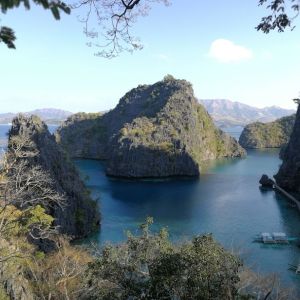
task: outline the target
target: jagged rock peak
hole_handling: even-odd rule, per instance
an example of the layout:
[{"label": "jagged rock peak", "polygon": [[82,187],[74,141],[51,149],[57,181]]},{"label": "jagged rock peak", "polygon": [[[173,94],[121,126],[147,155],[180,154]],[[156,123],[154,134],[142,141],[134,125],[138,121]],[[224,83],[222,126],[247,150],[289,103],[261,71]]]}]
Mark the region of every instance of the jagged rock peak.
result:
[{"label": "jagged rock peak", "polygon": [[89,115],[77,121],[68,121],[58,130],[57,139],[72,156],[79,157],[107,159],[107,175],[137,178],[141,177],[188,176],[198,176],[202,161],[224,157],[244,156],[245,152],[236,141],[215,127],[211,118],[202,105],[197,102],[191,84],[185,80],[180,80],[168,75],[163,80],[151,85],[140,85],[126,93],[120,100],[116,108],[103,115],[94,118]]},{"label": "jagged rock peak", "polygon": [[127,177],[157,177],[182,175],[193,176],[198,176],[203,161],[223,157],[243,156],[245,153],[235,140],[216,128],[211,118],[202,105],[197,102],[191,84],[184,80],[177,80],[169,75],[163,80],[152,85],[141,86],[132,90],[123,97],[115,110],[122,108],[124,112],[135,110],[136,117],[129,123],[124,123],[122,127],[112,140],[112,150],[107,169],[108,175]]},{"label": "jagged rock peak", "polygon": [[99,225],[100,220],[96,202],[91,199],[88,191],[80,177],[75,167],[63,149],[56,143],[55,138],[48,130],[47,126],[39,117],[35,116],[27,117],[23,115],[19,115],[13,120],[11,129],[9,133],[9,140],[8,147],[10,147],[10,142],[13,137],[17,137],[21,135],[25,135],[32,142],[31,147],[31,151],[35,151],[38,154],[31,158],[24,157],[30,166],[38,166],[50,176],[55,190],[65,196],[65,207],[52,207],[50,213],[55,219],[56,226],[57,224],[61,232],[68,235],[72,238],[81,238],[86,236],[94,230],[95,226]]}]

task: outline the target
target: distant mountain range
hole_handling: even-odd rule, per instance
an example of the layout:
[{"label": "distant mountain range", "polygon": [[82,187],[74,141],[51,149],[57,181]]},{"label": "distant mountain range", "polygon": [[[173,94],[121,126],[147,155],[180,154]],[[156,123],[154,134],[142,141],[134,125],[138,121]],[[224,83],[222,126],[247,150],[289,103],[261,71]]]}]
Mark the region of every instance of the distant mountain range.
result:
[{"label": "distant mountain range", "polygon": [[280,107],[276,106],[267,107],[263,108],[259,108],[251,106],[238,102],[234,102],[229,100],[219,99],[206,99],[204,100],[199,100],[199,103],[203,104],[216,123],[219,127],[244,126],[248,124],[256,121],[263,122],[270,122],[282,117],[290,115],[295,113],[295,110],[291,109],[284,109]]},{"label": "distant mountain range", "polygon": [[[206,109],[212,117],[217,126],[221,127],[244,126],[250,123],[258,121],[263,122],[270,122],[280,118],[294,114],[297,111],[290,109],[286,109],[276,106],[261,108],[251,106],[238,102],[234,102],[229,100],[219,99],[203,99],[198,100]],[[27,116],[32,115],[38,115],[42,120],[48,124],[52,124],[59,125],[74,113],[71,112],[52,108],[45,108],[21,113]],[[13,118],[18,114],[16,113],[0,113],[0,124],[6,124],[11,123]]]},{"label": "distant mountain range", "polygon": [[[21,113],[27,116],[32,115],[36,115],[38,116],[44,121],[48,124],[52,124],[59,125],[71,115],[73,114],[72,112],[51,108],[47,108],[43,109],[38,109],[28,112],[23,112]],[[4,114],[0,114],[0,124],[6,124],[11,123],[13,118],[19,114],[17,113],[2,113]]]}]

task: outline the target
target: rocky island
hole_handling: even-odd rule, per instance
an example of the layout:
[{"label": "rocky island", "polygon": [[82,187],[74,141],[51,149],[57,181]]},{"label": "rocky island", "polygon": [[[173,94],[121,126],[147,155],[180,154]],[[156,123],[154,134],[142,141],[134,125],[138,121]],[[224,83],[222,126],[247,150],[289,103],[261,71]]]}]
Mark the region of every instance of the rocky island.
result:
[{"label": "rocky island", "polygon": [[204,161],[224,157],[240,157],[245,155],[245,151],[236,140],[218,129],[203,106],[198,103],[190,83],[184,80],[178,80],[169,75],[162,80],[152,85],[141,85],[133,89],[121,98],[116,108],[102,115],[98,114],[78,114],[69,118],[60,128],[56,136],[57,141],[61,144],[72,157],[80,157],[107,160],[106,174],[114,176],[134,178],[149,177],[188,176],[199,176],[201,165]]},{"label": "rocky island", "polygon": [[239,142],[242,147],[250,149],[271,148],[280,148],[287,144],[291,135],[295,121],[295,114],[291,115],[292,116],[283,117],[275,121],[267,123],[256,122],[250,124],[245,127],[240,137]]}]

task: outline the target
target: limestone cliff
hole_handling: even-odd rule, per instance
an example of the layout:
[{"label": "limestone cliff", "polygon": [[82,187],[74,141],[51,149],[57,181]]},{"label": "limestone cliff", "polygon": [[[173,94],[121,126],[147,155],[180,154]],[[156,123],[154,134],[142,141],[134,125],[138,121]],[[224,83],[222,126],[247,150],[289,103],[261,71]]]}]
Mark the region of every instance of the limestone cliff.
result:
[{"label": "limestone cliff", "polygon": [[278,185],[286,189],[291,192],[300,193],[300,106],[298,109],[295,122],[290,139],[284,151],[281,155],[282,155],[283,162],[275,178]]},{"label": "limestone cliff", "polygon": [[295,120],[295,114],[290,116],[281,118],[275,121],[267,123],[256,122],[250,124],[245,127],[240,137],[239,142],[244,148],[252,148],[256,149],[263,148],[279,148],[285,145],[288,141],[292,132],[293,127]]},{"label": "limestone cliff", "polygon": [[[151,85],[141,85],[128,92],[120,101],[115,109],[101,116],[94,118],[87,116],[84,120],[73,121],[69,120],[58,130],[57,139],[74,156],[92,158],[107,159],[107,175],[136,178],[140,177],[158,177],[184,175],[189,176],[195,176],[199,175],[201,163],[206,160],[227,157],[243,156],[245,152],[235,140],[215,127],[211,118],[202,105],[199,104],[194,96],[191,84],[184,80],[177,80],[170,76],[166,76],[164,80]],[[77,141],[72,142],[73,136]],[[87,146],[82,147],[78,142]]]},{"label": "limestone cliff", "polygon": [[57,206],[52,207],[50,213],[55,219],[56,225],[59,225],[60,232],[68,235],[72,238],[80,238],[85,236],[92,232],[99,223],[99,215],[97,209],[97,204],[90,198],[89,193],[81,179],[76,169],[68,157],[62,149],[56,142],[54,136],[50,134],[45,123],[35,116],[27,117],[20,115],[13,120],[11,129],[9,133],[9,146],[12,137],[24,134],[29,137],[38,153],[34,158],[23,158],[29,160],[30,165],[35,166],[39,166],[48,173],[51,177],[55,190],[65,195],[65,202],[66,206],[63,209]]},{"label": "limestone cliff", "polygon": [[68,118],[66,122],[64,122],[60,128],[58,133],[56,133],[56,139],[58,143],[62,146],[71,157],[82,158],[88,157],[94,159],[105,159],[106,157],[105,153],[108,136],[106,132],[107,130],[103,123],[103,117],[98,113],[77,113]]}]

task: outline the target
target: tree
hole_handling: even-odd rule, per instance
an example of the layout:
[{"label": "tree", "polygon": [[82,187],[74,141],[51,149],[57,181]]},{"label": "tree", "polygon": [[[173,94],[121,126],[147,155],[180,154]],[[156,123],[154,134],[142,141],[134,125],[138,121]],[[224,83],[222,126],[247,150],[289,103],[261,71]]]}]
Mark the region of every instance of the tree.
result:
[{"label": "tree", "polygon": [[[62,11],[70,15],[70,7],[63,2],[54,0],[55,1],[49,0],[33,0],[34,4],[41,6],[45,9],[49,9],[52,13],[55,19],[58,20],[60,19],[60,12]],[[3,42],[9,48],[15,49],[15,43],[16,37],[14,31],[10,28],[3,25],[0,29],[0,43]],[[13,0],[9,1],[5,0],[0,0],[0,6],[1,12],[5,14],[8,10],[19,7],[22,3],[26,9],[30,10],[30,4],[29,0]]]},{"label": "tree", "polygon": [[[124,50],[131,52],[143,48],[139,38],[132,35],[131,29],[138,17],[147,15],[154,2],[161,2],[168,6],[171,0],[80,0],[70,5],[58,0],[33,0],[34,4],[41,6],[45,9],[50,9],[55,19],[59,20],[62,11],[68,14],[73,10],[79,10],[80,20],[84,25],[84,32],[89,40],[87,46],[95,46],[100,48],[96,55],[108,58],[112,58],[118,55]],[[284,31],[287,27],[294,28],[293,24],[293,20],[298,16],[300,7],[300,0],[259,0],[258,5],[267,5],[267,9],[271,11],[270,15],[263,17],[256,29],[265,33],[269,32],[276,29],[280,32]],[[4,26],[0,28],[0,43],[3,42],[9,48],[15,48],[16,35],[11,28]],[[29,0],[14,0],[10,1],[4,0],[0,0],[0,6],[2,13],[6,13],[10,9],[17,7],[22,3],[26,9],[30,9],[30,4]],[[101,42],[95,42],[96,38],[100,38]],[[93,29],[101,27],[98,30]]]},{"label": "tree", "polygon": [[279,32],[283,32],[287,28],[291,28],[292,31],[295,27],[293,24],[294,19],[299,15],[300,5],[300,0],[259,0],[259,5],[267,4],[267,8],[271,11],[270,15],[263,17],[260,23],[256,28],[257,30],[265,33],[269,33],[269,32],[277,29]]},{"label": "tree", "polygon": [[[132,36],[131,29],[138,17],[147,15],[154,2],[160,2],[166,5],[170,4],[170,0],[89,0],[80,0],[79,2],[72,5],[72,9],[78,9],[84,7],[86,10],[85,15],[80,19],[84,24],[84,32],[89,39],[88,45],[99,47],[101,50],[96,53],[96,55],[108,58],[112,58],[119,55],[123,50],[132,52],[143,48],[139,38]],[[99,37],[105,41],[100,43],[94,42],[94,39]],[[94,29],[95,25],[101,29],[97,31]]]},{"label": "tree", "polygon": [[24,133],[10,137],[7,151],[2,162],[0,186],[1,187],[0,198],[0,238],[4,238],[10,235],[14,230],[26,232],[34,239],[47,238],[56,230],[52,226],[54,219],[45,212],[55,206],[64,207],[65,201],[64,195],[56,192],[51,176],[39,166],[30,164],[30,160],[34,159],[38,154],[33,141]]},{"label": "tree", "polygon": [[40,254],[36,256],[28,262],[28,266],[27,273],[37,300],[38,299],[63,299],[67,300],[74,299],[79,299],[78,294],[83,290],[84,275],[88,262],[92,261],[92,257],[88,252],[81,248],[70,244],[67,238],[61,236],[57,236],[55,241],[56,243],[56,250],[47,255]]},{"label": "tree", "polygon": [[214,240],[211,235],[205,235],[194,238],[191,242],[176,246],[169,241],[168,234],[164,228],[158,234],[152,234],[149,227],[153,223],[153,218],[148,218],[145,223],[140,226],[142,232],[140,236],[133,236],[130,232],[126,243],[116,246],[107,246],[97,255],[95,260],[89,264],[86,274],[86,286],[80,299],[176,299],[234,299],[237,293],[236,285],[239,280],[238,272],[241,265],[240,259],[227,251]]},{"label": "tree", "polygon": [[297,98],[293,99],[294,102],[299,105],[300,103],[300,98]]},{"label": "tree", "polygon": [[[131,52],[134,50],[143,49],[139,39],[133,36],[129,30],[138,17],[147,15],[153,2],[162,2],[168,4],[170,0],[81,0],[69,6],[64,2],[53,0],[33,0],[34,4],[42,6],[45,9],[50,9],[55,19],[59,21],[61,11],[70,14],[72,9],[86,9],[84,16],[79,19],[84,23],[84,32],[88,38],[94,39],[100,35],[104,40],[104,44],[93,43],[91,40],[87,45],[100,47],[102,49],[95,55],[103,56],[107,58],[111,58],[116,56],[121,52],[125,50]],[[7,45],[8,48],[15,48],[15,43],[16,37],[14,31],[10,28],[4,26],[0,28],[0,41]],[[30,4],[29,0],[11,0],[13,1],[0,0],[0,6],[2,13],[6,13],[10,9],[17,7],[22,3],[26,9],[30,9]],[[96,26],[100,26],[100,32],[95,31],[89,24],[96,23]]]}]

